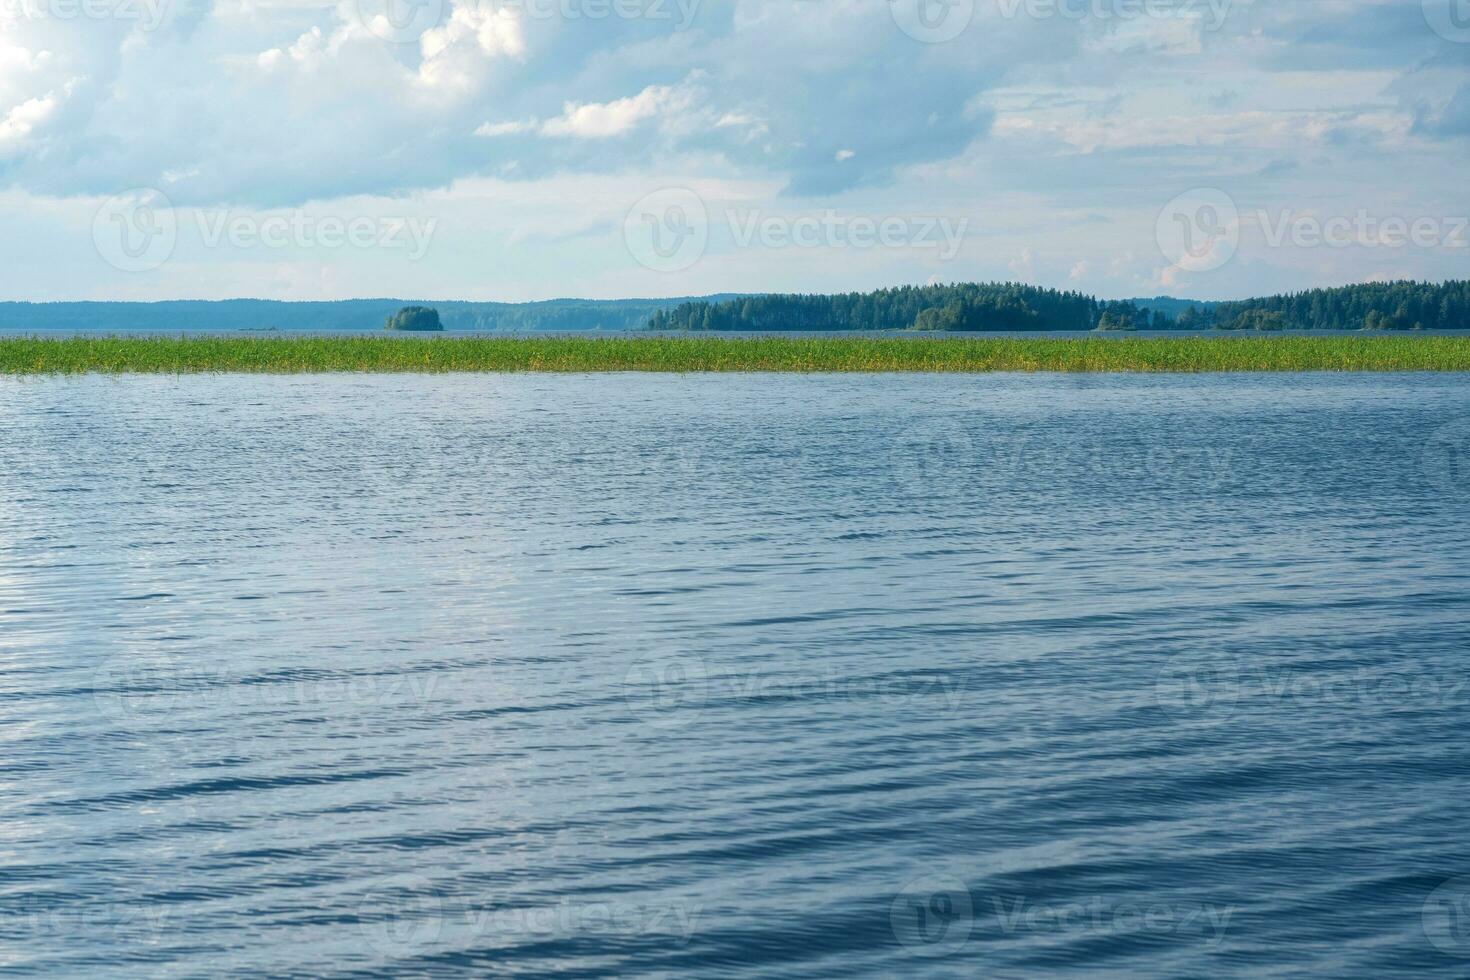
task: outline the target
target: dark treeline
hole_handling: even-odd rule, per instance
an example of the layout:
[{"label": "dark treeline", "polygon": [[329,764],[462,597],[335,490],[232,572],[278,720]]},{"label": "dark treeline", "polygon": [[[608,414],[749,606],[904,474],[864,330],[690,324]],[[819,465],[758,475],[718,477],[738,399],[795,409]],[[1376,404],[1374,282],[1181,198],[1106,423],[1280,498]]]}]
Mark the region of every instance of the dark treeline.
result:
[{"label": "dark treeline", "polygon": [[[433,301],[448,331],[493,331],[660,330],[825,331],[875,331],[917,329],[937,331],[1061,331],[1169,329],[1278,330],[1470,330],[1470,281],[1454,281],[1441,284],[1410,282],[1372,283],[1230,302],[1195,302],[1170,298],[1101,301],[1084,294],[1010,283],[913,286],[838,295],[721,295],[687,299],[559,300],[531,303]],[[310,302],[248,300],[139,303],[87,302],[21,303],[0,302],[0,329],[37,331],[68,330],[180,332],[193,330],[374,331],[408,302],[393,299]]]},{"label": "dark treeline", "polygon": [[1180,328],[1258,329],[1263,330],[1441,330],[1470,329],[1470,281],[1453,281],[1440,284],[1401,281],[1384,283],[1371,283],[1217,304],[1192,316],[1187,310],[1180,318]]},{"label": "dark treeline", "polygon": [[759,295],[720,301],[693,301],[654,314],[648,324],[654,330],[823,331],[872,331],[909,329],[931,331],[1049,331],[1210,329],[1247,330],[1470,329],[1470,282],[1460,281],[1439,284],[1405,282],[1365,284],[1224,303],[1193,303],[1176,299],[1104,301],[1082,294],[1011,283],[912,286],[838,295]]},{"label": "dark treeline", "polygon": [[[66,330],[148,331],[166,333],[196,330],[367,331],[382,329],[385,319],[412,302],[398,299],[288,302],[248,299],[217,301],[170,301],[150,303],[104,302],[0,303],[0,328],[31,331]],[[507,331],[642,330],[656,311],[668,308],[682,300],[632,299],[609,301],[587,300],[557,300],[529,303],[442,301],[422,303],[438,310],[446,331]],[[717,296],[704,298],[715,302],[729,297]]]},{"label": "dark treeline", "polygon": [[[1104,304],[1082,294],[1009,283],[912,286],[834,295],[761,295],[737,298],[715,303],[704,301],[689,302],[653,315],[649,325],[655,330],[840,331],[874,331],[908,329],[947,330],[1090,330],[1097,326]],[[1127,302],[1113,305],[1133,316],[1139,310]]]}]

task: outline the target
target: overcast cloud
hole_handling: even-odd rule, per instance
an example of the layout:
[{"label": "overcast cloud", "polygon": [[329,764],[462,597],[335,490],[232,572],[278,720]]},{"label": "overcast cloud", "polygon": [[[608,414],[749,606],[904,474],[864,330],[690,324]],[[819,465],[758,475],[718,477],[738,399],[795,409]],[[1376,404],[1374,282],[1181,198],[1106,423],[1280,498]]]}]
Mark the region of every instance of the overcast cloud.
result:
[{"label": "overcast cloud", "polygon": [[[1470,0],[472,0],[0,0],[0,214],[5,218],[3,299],[375,296],[505,299],[866,288],[910,282],[1007,278],[1123,296],[1169,293],[1210,298],[1385,278],[1465,278],[1470,258],[1453,225],[1470,210],[1464,167],[1470,148]],[[135,237],[119,257],[107,234],[168,233],[151,254]],[[1353,225],[1348,239],[1312,235],[1335,220]],[[935,229],[962,227],[962,239],[949,248]]]}]

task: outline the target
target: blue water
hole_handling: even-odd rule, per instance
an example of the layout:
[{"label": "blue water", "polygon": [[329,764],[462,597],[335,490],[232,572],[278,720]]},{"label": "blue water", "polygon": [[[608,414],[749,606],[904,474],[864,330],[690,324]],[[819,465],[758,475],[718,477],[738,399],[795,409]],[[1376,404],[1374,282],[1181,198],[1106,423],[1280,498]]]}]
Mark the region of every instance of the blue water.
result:
[{"label": "blue water", "polygon": [[79,976],[527,975],[689,977],[1465,977],[1470,966],[1470,377],[730,376],[221,377],[3,380],[0,396],[0,973]]}]

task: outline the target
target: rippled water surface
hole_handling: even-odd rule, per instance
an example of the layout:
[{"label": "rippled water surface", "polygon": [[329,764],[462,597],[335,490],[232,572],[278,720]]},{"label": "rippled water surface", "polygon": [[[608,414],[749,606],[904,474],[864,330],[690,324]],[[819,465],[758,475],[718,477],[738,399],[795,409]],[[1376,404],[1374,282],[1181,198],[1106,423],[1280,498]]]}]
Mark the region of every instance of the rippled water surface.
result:
[{"label": "rippled water surface", "polygon": [[1464,976],[1470,973],[1470,542],[1470,379],[1459,377],[222,376],[3,380],[0,401],[0,972],[98,976],[542,974],[573,976]]}]

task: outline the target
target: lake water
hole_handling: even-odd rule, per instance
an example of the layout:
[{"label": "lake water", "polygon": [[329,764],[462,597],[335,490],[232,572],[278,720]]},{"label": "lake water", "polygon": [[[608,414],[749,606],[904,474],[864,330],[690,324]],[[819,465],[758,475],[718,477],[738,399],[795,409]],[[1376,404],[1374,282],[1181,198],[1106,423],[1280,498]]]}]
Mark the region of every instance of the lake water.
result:
[{"label": "lake water", "polygon": [[84,377],[0,382],[0,972],[83,976],[458,974],[669,977],[1466,976],[1470,971],[1470,379],[1462,376],[620,376]]}]

